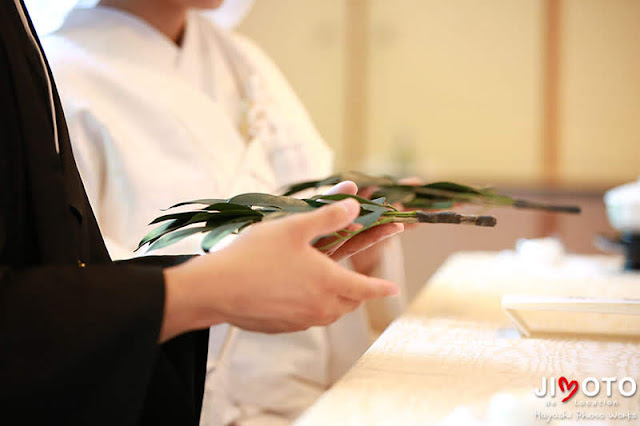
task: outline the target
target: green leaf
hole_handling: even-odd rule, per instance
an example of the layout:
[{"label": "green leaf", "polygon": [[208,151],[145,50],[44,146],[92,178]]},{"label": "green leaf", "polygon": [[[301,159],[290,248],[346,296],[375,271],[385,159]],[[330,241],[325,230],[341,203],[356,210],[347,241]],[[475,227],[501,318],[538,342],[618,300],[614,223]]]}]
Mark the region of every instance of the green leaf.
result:
[{"label": "green leaf", "polygon": [[379,211],[374,211],[370,213],[359,216],[355,221],[355,223],[357,223],[361,225],[366,228],[370,227],[381,217],[384,212],[385,214],[385,210],[377,210]]},{"label": "green leaf", "polygon": [[231,209],[223,211],[200,211],[184,212],[164,215],[155,219],[151,224],[162,222],[168,220],[177,220],[181,221],[183,225],[187,225],[195,223],[204,222],[214,219],[217,220],[221,220],[231,218],[244,217],[256,217],[261,215],[260,212],[249,208],[245,209]]},{"label": "green leaf", "polygon": [[419,209],[432,209],[436,210],[441,209],[448,209],[454,206],[454,201],[439,201],[431,199],[417,198],[413,200],[404,204],[404,208]]},{"label": "green leaf", "polygon": [[265,215],[263,220],[272,220],[286,217],[292,214],[297,213],[295,212],[288,212],[280,210],[280,211],[273,212]]},{"label": "green leaf", "polygon": [[302,182],[289,186],[286,191],[283,195],[285,196],[289,196],[310,188],[318,188],[322,186],[329,185],[334,185],[340,182],[341,180],[339,175],[334,175],[322,180],[315,180]]},{"label": "green leaf", "polygon": [[405,204],[413,200],[416,196],[415,192],[412,188],[408,188],[403,186],[381,186],[373,195],[373,197],[385,197],[388,203],[394,204],[395,203],[401,203]]},{"label": "green leaf", "polygon": [[208,232],[202,241],[201,246],[203,250],[207,252],[214,246],[224,238],[229,235],[236,231],[240,228],[247,226],[252,223],[252,221],[236,220],[228,223],[217,227]]},{"label": "green leaf", "polygon": [[226,200],[220,199],[198,199],[200,200],[195,200],[191,201],[183,202],[176,204],[164,210],[169,210],[178,207],[194,204],[202,204],[209,205],[218,203],[222,203],[226,202]]},{"label": "green leaf", "polygon": [[327,178],[321,180],[316,183],[316,187],[326,186],[331,185],[335,185],[342,181],[343,180],[340,175],[334,175]]},{"label": "green leaf", "polygon": [[213,211],[208,213],[210,217],[239,217],[243,216],[250,217],[254,217],[261,216],[262,212],[266,210],[259,209],[255,209],[239,210],[232,209],[224,211]]},{"label": "green leaf", "polygon": [[162,222],[168,220],[177,220],[181,221],[185,223],[190,220],[196,215],[202,213],[207,213],[200,211],[193,211],[191,212],[187,212],[175,213],[163,215],[153,220],[150,224],[151,225]]},{"label": "green leaf", "polygon": [[147,234],[143,237],[135,251],[139,250],[143,246],[156,240],[166,234],[180,228],[184,225],[184,221],[177,220],[173,220],[162,225],[154,229]]},{"label": "green leaf", "polygon": [[435,199],[443,201],[451,200],[455,201],[485,204],[502,205],[509,205],[513,204],[513,200],[509,197],[497,193],[493,190],[489,188],[483,189],[475,188],[450,182],[437,182],[429,184],[415,187],[415,191],[418,197]]},{"label": "green leaf", "polygon": [[195,215],[185,223],[185,226],[188,225],[196,223],[204,222],[208,221],[212,214],[224,214],[222,213],[200,212]]},{"label": "green leaf", "polygon": [[262,214],[252,216],[250,215],[233,216],[229,215],[217,214],[210,216],[206,223],[207,226],[212,228],[218,226],[224,225],[224,224],[241,220],[246,221],[258,222],[263,220],[264,215]]},{"label": "green leaf", "polygon": [[315,188],[318,181],[307,181],[305,182],[301,182],[297,184],[289,186],[286,190],[283,195],[285,196],[289,196],[310,188]]},{"label": "green leaf", "polygon": [[315,208],[319,208],[324,206],[328,203],[323,203],[319,201],[312,199],[303,199],[309,206],[315,209]]},{"label": "green leaf", "polygon": [[318,195],[311,198],[313,200],[341,201],[345,199],[350,198],[357,200],[360,204],[367,205],[371,205],[385,207],[388,211],[388,207],[370,200],[360,197],[356,195],[346,194],[333,194],[329,195]]},{"label": "green leaf", "polygon": [[480,195],[481,193],[478,189],[468,186],[458,184],[451,182],[444,181],[440,182],[436,182],[424,185],[418,186],[418,188],[428,188],[437,189],[445,191],[461,193],[466,193]]},{"label": "green leaf", "polygon": [[365,204],[361,205],[361,215],[368,214],[368,212],[381,212],[383,213],[391,211],[395,211],[396,209],[391,206],[381,206]]},{"label": "green leaf", "polygon": [[201,232],[205,232],[211,228],[204,226],[202,227],[198,227],[186,228],[180,229],[168,234],[164,235],[149,246],[149,251],[160,249],[176,243],[181,240],[187,237]]},{"label": "green leaf", "polygon": [[284,195],[289,196],[310,188],[318,188],[323,186],[334,185],[344,181],[353,181],[360,188],[384,185],[392,185],[396,182],[392,177],[386,176],[372,176],[356,171],[350,171],[341,174],[333,175],[321,180],[301,182],[287,187]]},{"label": "green leaf", "polygon": [[305,211],[309,211],[313,209],[309,204],[302,200],[297,198],[260,193],[248,193],[239,195],[228,200],[228,203],[250,206],[273,207],[291,212],[296,211],[302,212]]},{"label": "green leaf", "polygon": [[215,203],[210,205],[205,208],[205,210],[210,211],[221,211],[219,212],[236,211],[251,212],[254,210],[250,206],[230,203],[231,202],[223,201],[225,202]]}]

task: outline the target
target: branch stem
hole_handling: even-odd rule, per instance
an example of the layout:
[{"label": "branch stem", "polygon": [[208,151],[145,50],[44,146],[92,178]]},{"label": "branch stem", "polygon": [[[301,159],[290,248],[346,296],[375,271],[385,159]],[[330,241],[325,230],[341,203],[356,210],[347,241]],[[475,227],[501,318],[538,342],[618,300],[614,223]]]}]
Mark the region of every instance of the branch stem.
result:
[{"label": "branch stem", "polygon": [[412,223],[433,223],[456,224],[464,224],[487,227],[494,227],[497,222],[496,218],[492,216],[480,215],[466,215],[453,212],[437,212],[433,213],[419,211],[415,212],[400,212],[400,214],[393,212],[382,215],[393,219],[391,220],[394,222],[411,224]]}]

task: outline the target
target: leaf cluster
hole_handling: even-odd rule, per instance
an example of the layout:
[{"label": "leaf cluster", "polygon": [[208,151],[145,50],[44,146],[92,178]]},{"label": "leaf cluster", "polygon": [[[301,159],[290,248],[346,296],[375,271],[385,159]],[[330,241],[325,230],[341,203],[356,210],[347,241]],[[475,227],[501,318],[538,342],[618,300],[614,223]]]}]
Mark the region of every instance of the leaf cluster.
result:
[{"label": "leaf cluster", "polygon": [[[225,237],[240,232],[248,226],[261,221],[279,218],[293,214],[311,211],[325,205],[349,198],[357,200],[360,204],[360,216],[354,221],[362,226],[357,232],[395,220],[391,218],[380,219],[384,214],[398,212],[395,208],[385,202],[384,198],[369,200],[353,195],[344,194],[320,195],[305,199],[259,193],[246,193],[227,199],[202,199],[179,203],[166,210],[187,206],[200,206],[192,211],[165,214],[153,220],[150,225],[161,224],[143,237],[136,251],[148,244],[150,251],[166,247],[192,235],[200,233],[206,234],[201,243],[202,250],[208,251]],[[347,235],[337,234],[342,239],[350,237],[354,234],[347,231]]]},{"label": "leaf cluster", "polygon": [[513,198],[499,193],[491,188],[479,188],[446,181],[436,182],[419,185],[407,185],[390,176],[372,176],[359,172],[352,171],[341,174],[337,174],[321,180],[301,182],[288,187],[284,195],[289,196],[310,188],[318,188],[329,185],[333,185],[345,180],[350,180],[356,183],[359,188],[376,187],[377,189],[373,196],[375,198],[385,198],[388,203],[392,204],[401,203],[405,208],[414,209],[430,209],[435,210],[452,208],[456,203],[464,203],[494,206],[511,206],[516,208],[531,209],[570,213],[580,213],[580,207],[574,206],[554,205]]}]

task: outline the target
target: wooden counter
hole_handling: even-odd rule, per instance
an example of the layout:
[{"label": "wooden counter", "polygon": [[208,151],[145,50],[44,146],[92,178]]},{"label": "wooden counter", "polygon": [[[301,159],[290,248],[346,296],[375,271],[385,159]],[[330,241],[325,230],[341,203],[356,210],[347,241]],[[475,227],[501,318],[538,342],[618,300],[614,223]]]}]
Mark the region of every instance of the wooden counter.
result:
[{"label": "wooden counter", "polygon": [[[588,338],[577,336],[550,336],[542,338],[519,338],[500,308],[502,294],[536,294],[631,297],[640,295],[640,274],[619,274],[620,259],[606,256],[575,257],[555,268],[555,273],[546,274],[543,267],[529,272],[498,253],[462,253],[451,257],[422,291],[408,311],[391,325],[348,373],[298,420],[298,425],[411,425],[452,424],[547,424],[542,415],[566,412],[572,415],[572,421],[556,421],[551,424],[572,424],[578,411],[591,416],[622,412],[640,416],[640,390],[632,397],[621,396],[615,383],[612,396],[607,399],[604,384],[597,397],[589,398],[579,392],[565,404],[560,401],[567,394],[540,398],[534,397],[534,390],[541,386],[542,378],[565,376],[580,382],[588,377],[631,377],[640,383],[640,339]],[[618,404],[614,407],[582,407],[574,405],[587,403]],[[546,402],[555,402],[556,406],[546,406]],[[612,424],[622,424],[620,419]]]}]

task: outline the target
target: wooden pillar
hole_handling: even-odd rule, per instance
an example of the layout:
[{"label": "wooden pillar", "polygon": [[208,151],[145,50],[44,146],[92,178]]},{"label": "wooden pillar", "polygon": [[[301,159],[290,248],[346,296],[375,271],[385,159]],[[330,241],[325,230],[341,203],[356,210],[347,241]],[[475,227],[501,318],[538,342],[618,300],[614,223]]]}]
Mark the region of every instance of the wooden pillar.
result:
[{"label": "wooden pillar", "polygon": [[345,88],[343,146],[344,158],[347,168],[360,169],[366,154],[367,142],[367,121],[369,54],[369,33],[370,7],[369,0],[346,0],[346,33]]},{"label": "wooden pillar", "polygon": [[[541,154],[542,160],[541,174],[545,189],[552,189],[558,187],[560,174],[559,108],[560,104],[560,57],[562,22],[562,0],[544,0],[543,47],[543,102]],[[556,215],[541,214],[540,231],[541,236],[552,235],[558,231],[558,220]]]}]

